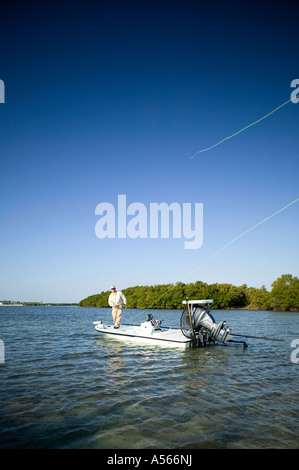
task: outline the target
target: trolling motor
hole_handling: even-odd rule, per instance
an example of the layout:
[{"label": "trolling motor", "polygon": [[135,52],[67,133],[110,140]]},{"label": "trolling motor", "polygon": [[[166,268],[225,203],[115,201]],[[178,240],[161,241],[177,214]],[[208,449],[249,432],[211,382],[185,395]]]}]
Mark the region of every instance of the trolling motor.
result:
[{"label": "trolling motor", "polygon": [[153,316],[152,314],[147,314],[147,316],[146,320],[149,322],[150,322],[154,329],[159,330],[161,329],[162,320],[156,320]]},{"label": "trolling motor", "polygon": [[181,316],[181,332],[188,338],[190,338],[194,346],[204,346],[209,343],[216,343],[216,341],[225,344],[228,342],[235,342],[242,343],[244,347],[248,347],[244,341],[236,341],[232,340],[232,336],[230,334],[230,327],[226,325],[226,321],[222,321],[217,324],[210,311],[207,307],[203,307],[202,304],[208,304],[213,302],[213,300],[195,300],[189,301],[187,300],[182,303],[186,305]]}]

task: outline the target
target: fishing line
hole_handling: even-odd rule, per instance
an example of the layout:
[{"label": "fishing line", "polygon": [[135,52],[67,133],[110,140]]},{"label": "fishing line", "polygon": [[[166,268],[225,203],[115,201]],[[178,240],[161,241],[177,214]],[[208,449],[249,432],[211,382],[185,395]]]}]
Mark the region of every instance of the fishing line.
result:
[{"label": "fishing line", "polygon": [[[266,222],[286,209],[294,204],[299,201],[299,197],[285,206],[256,224],[252,227],[236,237],[219,249],[207,258],[201,263],[193,269],[190,273],[185,276],[185,280],[187,278],[196,271],[202,266],[206,263],[212,259],[229,246],[250,232]],[[135,318],[144,313],[152,307],[159,300],[164,296],[173,290],[180,281],[174,285],[159,297],[146,309],[139,313],[132,318]]]},{"label": "fishing line", "polygon": [[279,106],[261,118],[254,122],[241,129],[235,133],[225,138],[208,148],[197,151],[190,159],[192,159],[197,155],[200,153],[205,152],[214,148],[222,143],[227,140],[230,139],[235,136],[247,129],[260,122],[290,102],[293,99],[289,99],[289,100]]},{"label": "fishing line", "polygon": [[191,271],[186,277],[189,277],[192,273],[198,269],[204,264],[213,258],[222,251],[236,241],[267,221],[275,216],[285,210],[292,205],[299,201],[299,198],[296,199],[277,211],[252,227],[236,237],[222,247],[210,256]]}]

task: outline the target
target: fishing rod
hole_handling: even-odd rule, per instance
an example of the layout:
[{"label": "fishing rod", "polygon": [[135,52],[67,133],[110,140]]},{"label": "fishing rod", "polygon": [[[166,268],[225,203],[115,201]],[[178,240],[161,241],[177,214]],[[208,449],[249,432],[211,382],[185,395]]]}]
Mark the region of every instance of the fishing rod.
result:
[{"label": "fishing rod", "polygon": [[232,332],[230,334],[231,336],[235,336],[247,338],[261,339],[263,340],[276,341],[285,342],[287,341],[283,339],[273,338],[263,337],[255,336],[240,334],[236,334]]}]

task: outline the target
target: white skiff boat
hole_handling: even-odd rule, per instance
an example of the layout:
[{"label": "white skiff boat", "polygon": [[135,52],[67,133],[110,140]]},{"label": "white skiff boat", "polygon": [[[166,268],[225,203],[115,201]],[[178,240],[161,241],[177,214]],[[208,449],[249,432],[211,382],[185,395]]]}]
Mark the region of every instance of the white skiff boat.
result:
[{"label": "white skiff boat", "polygon": [[214,301],[211,300],[182,301],[185,307],[181,315],[180,325],[181,329],[161,327],[162,320],[154,320],[152,313],[147,315],[147,320],[139,325],[132,325],[122,324],[119,328],[97,321],[93,322],[97,331],[102,334],[113,338],[119,340],[131,341],[146,344],[154,344],[166,347],[182,348],[185,349],[196,346],[204,346],[211,343],[241,342],[246,348],[246,343],[242,341],[234,341],[230,332],[230,327],[226,326],[226,321],[216,323],[208,308],[201,305],[208,304]]},{"label": "white skiff boat", "polygon": [[241,343],[244,348],[248,348],[246,342],[242,340],[236,340],[232,337],[239,337],[275,341],[286,341],[285,339],[256,336],[232,333],[231,328],[227,326],[225,321],[221,321],[216,323],[209,309],[202,304],[208,304],[213,302],[213,300],[187,300],[182,302],[185,306],[180,318],[180,329],[161,326],[162,321],[154,319],[152,314],[147,314],[147,320],[139,325],[131,325],[123,324],[118,328],[114,328],[114,326],[105,324],[100,321],[94,321],[95,329],[100,333],[118,340],[131,341],[146,344],[154,344],[166,347],[172,347],[186,349],[192,347],[199,347],[219,343],[226,346],[230,343]]},{"label": "white skiff boat", "polygon": [[180,329],[174,329],[170,328],[165,330],[160,327],[155,326],[153,320],[148,320],[138,325],[122,325],[118,328],[114,328],[114,326],[105,324],[101,322],[96,324],[95,329],[100,333],[118,340],[130,341],[139,343],[157,345],[167,347],[181,348],[185,349],[190,347],[190,339],[183,335]]}]

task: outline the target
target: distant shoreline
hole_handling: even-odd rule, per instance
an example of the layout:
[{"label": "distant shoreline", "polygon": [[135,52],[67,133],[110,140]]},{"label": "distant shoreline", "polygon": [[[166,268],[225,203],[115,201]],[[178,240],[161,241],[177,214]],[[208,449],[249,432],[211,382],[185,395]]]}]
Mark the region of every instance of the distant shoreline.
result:
[{"label": "distant shoreline", "polygon": [[22,306],[25,304],[19,303],[7,303],[9,304],[3,303],[1,301],[0,306]]},{"label": "distant shoreline", "polygon": [[14,302],[9,303],[9,302],[6,303],[0,302],[0,307],[3,306],[45,306],[43,307],[52,306],[78,306],[78,303],[48,303],[30,302],[18,302],[12,303]]}]

